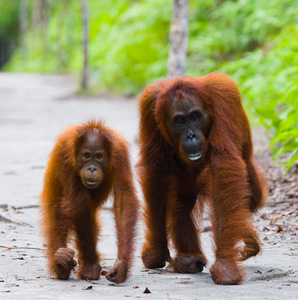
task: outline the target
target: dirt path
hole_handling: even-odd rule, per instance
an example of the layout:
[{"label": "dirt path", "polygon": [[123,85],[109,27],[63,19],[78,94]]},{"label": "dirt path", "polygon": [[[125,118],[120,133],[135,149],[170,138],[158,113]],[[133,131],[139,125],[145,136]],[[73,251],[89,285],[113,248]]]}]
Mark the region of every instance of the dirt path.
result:
[{"label": "dirt path", "polygon": [[[148,270],[143,267],[140,257],[140,251],[143,239],[141,223],[137,242],[137,247],[132,275],[126,283],[119,285],[110,284],[103,276],[99,281],[89,282],[76,279],[75,273],[69,281],[61,281],[50,278],[47,273],[43,241],[39,234],[39,222],[38,199],[42,186],[42,180],[48,155],[54,145],[55,137],[68,125],[82,122],[92,117],[104,119],[107,125],[121,132],[132,145],[132,159],[134,164],[137,160],[137,148],[135,143],[138,123],[136,100],[99,98],[87,99],[72,97],[75,85],[71,78],[63,76],[12,74],[0,73],[0,263],[0,299],[84,299],[126,299],[130,298],[155,299],[298,299],[298,238],[296,234],[298,229],[297,202],[297,174],[294,173],[283,179],[281,170],[268,157],[266,137],[255,134],[257,152],[266,169],[272,190],[267,206],[255,217],[263,245],[263,254],[244,262],[247,278],[241,286],[214,286],[207,267],[200,275],[177,274],[160,270]],[[102,236],[98,248],[103,254],[102,266],[104,270],[111,267],[116,256],[114,231],[111,213],[108,208],[103,211],[103,221]],[[209,260],[209,268],[213,261],[210,233],[205,231],[202,235],[204,251]],[[143,293],[146,287],[151,291],[148,295]]]}]

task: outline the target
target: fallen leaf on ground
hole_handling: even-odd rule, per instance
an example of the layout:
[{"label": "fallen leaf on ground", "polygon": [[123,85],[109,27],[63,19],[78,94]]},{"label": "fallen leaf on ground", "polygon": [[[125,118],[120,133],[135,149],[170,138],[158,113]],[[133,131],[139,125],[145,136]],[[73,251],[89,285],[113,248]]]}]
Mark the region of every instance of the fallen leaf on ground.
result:
[{"label": "fallen leaf on ground", "polygon": [[268,281],[273,279],[286,277],[293,273],[293,271],[291,270],[285,271],[281,269],[277,268],[274,268],[269,270],[264,273],[261,273],[259,277],[259,275],[254,276],[249,280],[252,281],[262,280],[266,280]]}]

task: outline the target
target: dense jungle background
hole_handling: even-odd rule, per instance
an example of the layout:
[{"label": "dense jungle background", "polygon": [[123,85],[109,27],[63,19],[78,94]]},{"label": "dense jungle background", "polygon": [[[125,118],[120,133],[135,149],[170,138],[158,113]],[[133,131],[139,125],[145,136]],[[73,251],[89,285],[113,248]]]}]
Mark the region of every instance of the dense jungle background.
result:
[{"label": "dense jungle background", "polygon": [[[253,125],[263,124],[270,131],[271,141],[271,148],[277,158],[287,152],[283,161],[289,170],[298,158],[298,114],[297,110],[298,96],[298,4],[296,0],[237,0],[233,1],[215,0],[189,0],[189,30],[186,75],[199,76],[215,71],[225,72],[238,83],[244,99],[244,104]],[[169,31],[173,6],[173,0],[100,0],[88,0],[88,27],[89,47],[88,57],[89,93],[105,92],[132,95],[138,95],[144,86],[156,80],[167,76],[167,62],[169,50]],[[82,34],[83,30],[82,13],[82,0],[16,0],[10,1],[0,0],[0,66],[2,71],[17,72],[72,73],[79,78],[82,69],[83,59]]]}]

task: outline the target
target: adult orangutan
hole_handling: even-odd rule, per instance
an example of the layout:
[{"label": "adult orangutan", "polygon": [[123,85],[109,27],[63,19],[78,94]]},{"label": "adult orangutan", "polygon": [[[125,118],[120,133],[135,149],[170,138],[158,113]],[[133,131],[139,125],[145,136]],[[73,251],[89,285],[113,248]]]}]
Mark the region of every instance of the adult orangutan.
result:
[{"label": "adult orangutan", "polygon": [[98,208],[102,206],[112,191],[115,199],[113,209],[115,217],[118,245],[118,256],[113,268],[106,276],[108,280],[118,283],[125,281],[131,264],[131,260],[135,230],[139,206],[135,191],[127,144],[117,133],[106,127],[100,122],[90,121],[89,123],[70,127],[60,135],[50,157],[44,180],[44,186],[41,196],[41,205],[43,220],[43,232],[46,240],[50,274],[54,274],[60,279],[68,279],[71,271],[77,263],[74,259],[75,251],[67,247],[68,237],[72,231],[75,235],[76,244],[79,254],[78,260],[80,265],[79,277],[83,279],[95,280],[100,278],[101,267],[99,263],[100,257],[96,249],[99,226],[96,221]]},{"label": "adult orangutan", "polygon": [[[185,273],[201,272],[206,264],[206,259],[201,248],[196,225],[198,220],[195,216],[198,210],[202,213],[204,203],[208,202],[212,209],[211,217],[214,235],[216,260],[210,270],[214,282],[218,284],[238,284],[243,280],[244,274],[238,262],[255,255],[260,251],[260,241],[251,223],[251,215],[262,206],[266,194],[265,181],[254,161],[250,128],[247,118],[242,106],[240,93],[234,82],[222,74],[213,73],[204,77],[195,78],[183,76],[174,79],[162,80],[146,87],[139,99],[140,125],[139,140],[141,157],[139,164],[141,185],[144,192],[146,232],[142,253],[143,264],[148,268],[162,268],[167,260],[172,263],[175,271]],[[168,237],[171,237],[177,254],[175,259],[171,259],[168,248]],[[241,251],[237,245],[241,240],[245,245]]]}]

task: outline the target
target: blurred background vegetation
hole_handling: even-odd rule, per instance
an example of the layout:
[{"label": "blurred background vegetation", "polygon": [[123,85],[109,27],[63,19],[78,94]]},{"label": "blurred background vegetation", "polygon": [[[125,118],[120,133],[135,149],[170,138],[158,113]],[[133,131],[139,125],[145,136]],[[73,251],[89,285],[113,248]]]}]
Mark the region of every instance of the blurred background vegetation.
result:
[{"label": "blurred background vegetation", "polygon": [[[271,147],[277,158],[286,151],[288,155],[285,163],[289,168],[298,158],[298,107],[298,0],[204,0],[189,0],[189,33],[186,75],[199,76],[215,71],[225,72],[237,82],[243,95],[243,101],[252,123],[265,125],[272,133]],[[93,92],[108,91],[130,94],[137,94],[146,85],[167,75],[167,60],[169,49],[169,29],[174,0],[89,0],[89,75]],[[83,62],[81,6],[80,0],[0,0],[0,68],[5,71],[22,72],[74,73],[79,76]]]}]

